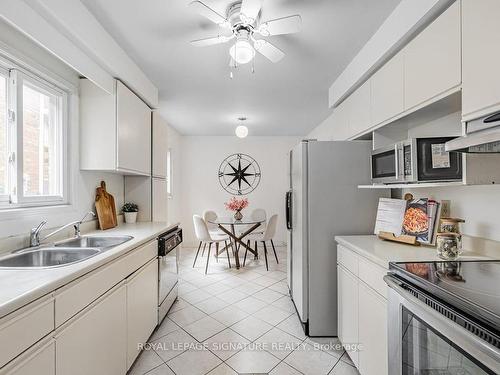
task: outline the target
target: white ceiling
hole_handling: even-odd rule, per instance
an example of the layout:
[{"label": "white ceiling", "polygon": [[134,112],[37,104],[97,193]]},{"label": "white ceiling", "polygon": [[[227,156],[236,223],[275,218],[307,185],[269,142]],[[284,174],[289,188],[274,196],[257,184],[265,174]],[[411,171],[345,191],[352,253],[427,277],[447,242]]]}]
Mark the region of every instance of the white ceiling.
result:
[{"label": "white ceiling", "polygon": [[[285,52],[286,56],[281,62],[274,64],[257,54],[254,75],[250,71],[250,65],[242,65],[235,71],[233,80],[229,78],[229,44],[198,48],[189,45],[190,40],[214,36],[218,34],[218,26],[196,14],[187,6],[191,0],[81,0],[160,90],[160,111],[170,124],[185,135],[232,135],[239,116],[247,116],[250,135],[305,135],[328,116],[328,88],[401,0],[264,0],[262,21],[294,14],[302,15],[303,30],[297,34],[266,38]],[[205,3],[222,14],[233,0],[204,0]]]}]

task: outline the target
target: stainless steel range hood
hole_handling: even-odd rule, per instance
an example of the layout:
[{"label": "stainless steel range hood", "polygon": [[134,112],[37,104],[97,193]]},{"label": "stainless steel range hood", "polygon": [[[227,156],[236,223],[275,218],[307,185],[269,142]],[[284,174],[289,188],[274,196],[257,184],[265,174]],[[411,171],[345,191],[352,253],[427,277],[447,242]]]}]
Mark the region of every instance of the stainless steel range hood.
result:
[{"label": "stainless steel range hood", "polygon": [[445,151],[451,151],[469,153],[500,153],[500,112],[466,123],[466,135],[452,140],[445,144]]}]

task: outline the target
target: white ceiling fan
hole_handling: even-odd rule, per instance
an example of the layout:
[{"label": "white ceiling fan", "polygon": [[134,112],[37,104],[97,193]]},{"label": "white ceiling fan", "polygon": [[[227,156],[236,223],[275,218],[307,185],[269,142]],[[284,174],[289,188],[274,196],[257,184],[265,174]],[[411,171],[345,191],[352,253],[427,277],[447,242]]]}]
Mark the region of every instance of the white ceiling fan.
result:
[{"label": "white ceiling fan", "polygon": [[285,55],[283,51],[264,39],[255,39],[256,36],[266,37],[270,36],[296,33],[300,31],[301,27],[301,17],[298,15],[294,15],[267,21],[262,23],[260,19],[262,4],[263,0],[239,0],[229,5],[225,16],[218,13],[201,1],[192,1],[189,6],[203,16],[230,32],[232,35],[219,35],[214,37],[190,41],[192,45],[201,47],[219,44],[226,43],[235,39],[234,44],[230,47],[229,52],[231,59],[231,66],[238,64],[245,64],[251,62],[255,56],[255,50],[274,63],[279,62]]}]

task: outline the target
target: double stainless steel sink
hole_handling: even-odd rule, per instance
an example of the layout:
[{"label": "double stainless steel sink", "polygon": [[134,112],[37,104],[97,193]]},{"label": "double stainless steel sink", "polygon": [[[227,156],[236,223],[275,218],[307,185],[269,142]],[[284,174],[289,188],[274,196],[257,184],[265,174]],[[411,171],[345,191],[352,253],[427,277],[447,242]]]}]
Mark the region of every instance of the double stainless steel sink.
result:
[{"label": "double stainless steel sink", "polygon": [[75,248],[93,248],[108,249],[117,246],[126,242],[134,238],[130,236],[83,236],[81,237],[74,238],[56,243],[54,247]]},{"label": "double stainless steel sink", "polygon": [[63,241],[47,246],[33,247],[15,251],[4,257],[0,258],[0,268],[50,268],[68,265],[83,261],[124,243],[132,239],[132,236],[82,236]]}]

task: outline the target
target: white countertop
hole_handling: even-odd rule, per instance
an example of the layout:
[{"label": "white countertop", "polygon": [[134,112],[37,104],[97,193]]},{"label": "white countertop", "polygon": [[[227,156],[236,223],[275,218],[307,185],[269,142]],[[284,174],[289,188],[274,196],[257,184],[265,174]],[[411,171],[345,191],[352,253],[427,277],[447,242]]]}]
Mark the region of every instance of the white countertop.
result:
[{"label": "white countertop", "polygon": [[35,300],[54,291],[62,286],[103,265],[137,247],[155,238],[160,234],[180,224],[179,223],[151,222],[140,222],[133,224],[122,224],[118,227],[104,231],[98,230],[91,231],[83,235],[115,236],[124,235],[134,236],[132,240],[88,259],[71,265],[44,269],[0,269],[0,318]]},{"label": "white countertop", "polygon": [[[436,249],[432,247],[418,246],[411,246],[383,240],[374,235],[357,235],[353,236],[336,236],[335,239],[338,243],[347,247],[362,256],[387,269],[389,268],[389,262],[436,261],[443,261],[436,254]],[[484,254],[465,250],[459,259],[466,260],[492,259]]]}]

